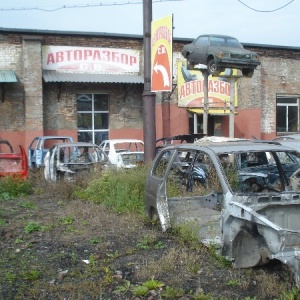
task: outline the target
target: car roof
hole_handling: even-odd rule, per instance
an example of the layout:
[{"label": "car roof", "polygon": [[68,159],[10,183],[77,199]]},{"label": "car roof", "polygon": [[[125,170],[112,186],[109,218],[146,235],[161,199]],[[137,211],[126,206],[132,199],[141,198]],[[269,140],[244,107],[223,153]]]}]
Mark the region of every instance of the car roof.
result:
[{"label": "car roof", "polygon": [[36,139],[74,139],[70,136],[38,136],[36,137],[34,138]]},{"label": "car roof", "polygon": [[211,36],[216,37],[231,38],[232,38],[237,40],[238,39],[232,36],[227,35],[215,34],[201,34],[203,35],[199,35],[197,38],[204,36],[206,36],[213,37]]},{"label": "car roof", "polygon": [[277,143],[279,143],[284,146],[290,147],[294,149],[296,149],[300,151],[300,139],[285,139],[281,140],[276,140]]},{"label": "car roof", "polygon": [[60,147],[99,147],[98,145],[90,143],[84,142],[69,142],[65,143],[57,143],[53,145],[54,147],[54,145]]},{"label": "car roof", "polygon": [[291,139],[294,140],[299,139],[300,141],[300,134],[292,134],[288,135],[285,135],[274,138],[273,141],[281,141],[286,139],[291,140]]},{"label": "car roof", "polygon": [[117,143],[132,142],[139,142],[143,143],[143,141],[138,139],[108,139],[110,140],[106,140],[101,143],[108,142],[113,144]]},{"label": "car roof", "polygon": [[288,147],[282,145],[278,143],[260,142],[251,141],[247,140],[242,140],[238,141],[216,142],[207,141],[209,142],[203,142],[197,141],[196,143],[182,144],[176,144],[178,145],[173,144],[164,148],[169,150],[171,149],[194,150],[209,149],[217,154],[222,153],[238,152],[261,151],[295,151],[295,149]]}]

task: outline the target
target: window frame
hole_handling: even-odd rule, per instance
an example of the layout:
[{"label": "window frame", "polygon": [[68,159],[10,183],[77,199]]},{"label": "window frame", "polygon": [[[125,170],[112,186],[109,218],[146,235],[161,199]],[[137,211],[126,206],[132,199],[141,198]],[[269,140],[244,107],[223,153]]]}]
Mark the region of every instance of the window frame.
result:
[{"label": "window frame", "polygon": [[[108,139],[109,131],[109,94],[107,93],[78,93],[76,96],[76,103],[77,105],[79,99],[84,97],[89,98],[91,99],[91,103],[92,105],[91,110],[78,110],[78,105],[77,106],[77,123],[78,141],[87,142],[89,142],[100,145],[101,142],[107,139]],[[92,124],[91,128],[87,129],[79,129],[78,124],[78,118],[79,114],[90,114],[92,119]],[[95,129],[95,115],[97,114],[107,114],[107,128],[101,129]],[[95,98],[96,94],[97,96],[101,95],[105,95],[106,96],[107,106],[107,110],[95,110]],[[88,135],[90,138],[90,133],[91,135],[92,140],[87,141],[86,139],[81,139],[80,137],[80,133],[84,134],[84,133]],[[100,138],[100,141],[96,141],[96,134],[98,133],[102,133],[102,138]]]},{"label": "window frame", "polygon": [[[276,134],[278,135],[282,134],[295,133],[299,131],[299,95],[277,95],[276,98]],[[285,131],[279,131],[278,118],[277,119],[278,108],[280,107],[284,107],[286,108],[285,113],[286,111],[285,124]],[[289,120],[289,108],[291,108],[292,107],[297,107],[297,121],[295,121],[295,130],[289,130],[289,125],[290,127]],[[288,100],[288,99],[292,100],[296,100],[294,104],[292,101],[289,103],[280,102],[280,100]]]}]

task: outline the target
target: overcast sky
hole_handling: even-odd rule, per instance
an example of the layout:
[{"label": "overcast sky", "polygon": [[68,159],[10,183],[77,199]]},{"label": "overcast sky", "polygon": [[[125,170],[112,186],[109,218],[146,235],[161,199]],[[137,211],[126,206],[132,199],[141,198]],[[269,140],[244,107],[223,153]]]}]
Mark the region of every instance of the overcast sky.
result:
[{"label": "overcast sky", "polygon": [[[152,19],[155,20],[173,14],[174,28],[173,37],[184,38],[196,38],[199,34],[209,33],[224,34],[233,36],[243,43],[249,43],[300,47],[299,21],[300,7],[300,0],[175,0],[152,0]],[[130,34],[143,35],[143,0],[20,0],[0,0],[0,27],[6,28],[51,30]]]}]

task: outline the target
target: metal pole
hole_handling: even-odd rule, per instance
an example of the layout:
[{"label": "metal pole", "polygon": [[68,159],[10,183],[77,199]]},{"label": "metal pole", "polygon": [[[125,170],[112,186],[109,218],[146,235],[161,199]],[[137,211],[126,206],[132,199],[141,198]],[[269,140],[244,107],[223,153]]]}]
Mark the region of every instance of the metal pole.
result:
[{"label": "metal pole", "polygon": [[208,127],[208,113],[209,109],[208,92],[208,74],[207,70],[203,70],[202,72],[204,79],[204,85],[203,83],[204,89],[204,102],[203,119],[203,134],[207,135]]},{"label": "metal pole", "polygon": [[194,124],[194,132],[192,133],[198,133],[198,120],[197,115],[195,112],[193,120]]},{"label": "metal pole", "polygon": [[236,79],[233,77],[231,77],[230,82],[230,107],[229,124],[229,136],[230,138],[234,138],[234,107],[235,89],[235,83]]},{"label": "metal pole", "polygon": [[155,93],[151,93],[151,32],[152,10],[152,0],[143,0],[143,26],[144,32],[143,36],[144,46],[144,80],[143,103],[143,121],[144,143],[145,162],[149,162],[153,160],[155,156],[156,148],[156,136],[155,113]]}]

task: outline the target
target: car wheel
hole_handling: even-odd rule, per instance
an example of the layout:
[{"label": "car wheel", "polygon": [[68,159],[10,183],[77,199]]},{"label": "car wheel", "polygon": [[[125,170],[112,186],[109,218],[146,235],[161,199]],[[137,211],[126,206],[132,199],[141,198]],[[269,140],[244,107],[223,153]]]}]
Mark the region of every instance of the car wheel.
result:
[{"label": "car wheel", "polygon": [[221,73],[221,69],[218,69],[217,65],[216,64],[214,59],[210,59],[212,60],[209,60],[207,65],[208,73],[213,76],[217,76]]},{"label": "car wheel", "polygon": [[194,69],[194,65],[193,61],[188,57],[190,56],[187,56],[187,69],[189,70],[193,70]]},{"label": "car wheel", "polygon": [[249,77],[249,78],[253,76],[254,72],[254,69],[248,68],[244,69],[242,69],[242,72],[243,76]]}]

